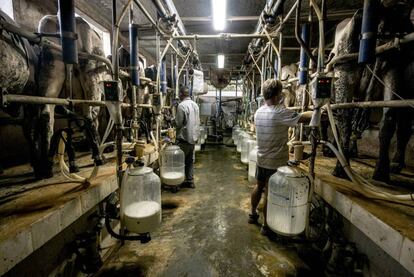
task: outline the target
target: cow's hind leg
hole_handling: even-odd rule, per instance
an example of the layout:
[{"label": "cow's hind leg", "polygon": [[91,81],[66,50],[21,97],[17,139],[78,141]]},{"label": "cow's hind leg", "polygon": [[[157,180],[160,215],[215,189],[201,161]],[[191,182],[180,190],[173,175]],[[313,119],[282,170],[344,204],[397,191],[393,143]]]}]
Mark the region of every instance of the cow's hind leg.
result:
[{"label": "cow's hind leg", "polygon": [[411,124],[412,120],[412,116],[410,112],[410,108],[403,108],[398,111],[396,115],[397,123],[397,145],[396,152],[393,159],[391,163],[390,169],[392,173],[399,173],[405,166],[405,153],[406,147],[408,143],[412,133]]},{"label": "cow's hind leg", "polygon": [[40,107],[35,105],[25,105],[25,114],[23,122],[23,132],[25,137],[29,144],[30,152],[30,161],[33,168],[36,180],[43,178],[42,162],[41,155],[41,142],[39,130],[40,124]]},{"label": "cow's hind leg", "polygon": [[[335,99],[336,103],[346,103],[351,102],[354,94],[357,89],[359,82],[361,71],[357,67],[351,66],[339,66],[337,70],[338,75],[338,79],[335,83],[336,88]],[[336,116],[336,122],[341,140],[341,146],[346,160],[349,164],[349,159],[350,139],[352,132],[352,123],[353,109],[338,109]],[[343,178],[347,178],[346,172],[338,160],[336,166],[332,174],[337,177]]]},{"label": "cow's hind leg", "polygon": [[[58,98],[63,86],[65,78],[65,67],[60,54],[55,54],[46,50],[42,54],[41,65],[41,69],[39,73],[39,91],[41,96],[56,98]],[[49,178],[53,176],[52,167],[53,166],[48,159],[49,149],[51,139],[54,129],[54,105],[45,105],[41,112],[39,125],[41,156],[41,165],[43,176],[43,178]]]},{"label": "cow's hind leg", "polygon": [[[397,115],[400,111],[400,109],[392,108],[384,108],[383,117],[379,134],[379,142],[380,146],[379,153],[379,157],[377,161],[375,170],[373,175],[373,179],[385,182],[389,182],[390,166],[389,149],[390,143],[395,131],[397,123]],[[384,75],[384,83],[387,84],[384,88],[384,100],[393,99],[393,91],[400,91],[401,77],[401,73],[397,65],[393,65],[387,65],[389,68]]]},{"label": "cow's hind leg", "polygon": [[[88,107],[84,106],[82,110],[82,115],[86,118],[85,123],[84,133],[92,151],[92,158],[94,159],[95,165],[100,165],[104,164],[104,159],[99,150],[100,141],[100,137],[98,131],[98,123],[99,107]],[[83,96],[84,99],[93,100],[101,100],[101,96],[103,93],[103,87],[101,83],[102,77],[102,73],[99,73],[99,69],[93,69],[89,68],[90,64],[85,68],[90,70],[80,70],[80,82],[84,93]]]}]

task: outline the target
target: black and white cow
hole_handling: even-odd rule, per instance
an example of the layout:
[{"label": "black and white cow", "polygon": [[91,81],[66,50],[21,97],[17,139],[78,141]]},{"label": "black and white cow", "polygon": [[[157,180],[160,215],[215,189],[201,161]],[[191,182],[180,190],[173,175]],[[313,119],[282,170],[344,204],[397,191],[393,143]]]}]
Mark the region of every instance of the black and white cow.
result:
[{"label": "black and white cow", "polygon": [[[103,63],[93,60],[79,59],[79,64],[75,65],[74,69],[73,84],[73,93],[72,97],[75,99],[100,100],[103,94],[103,89],[102,80],[110,80],[110,73]],[[62,53],[45,45],[46,46],[42,46],[39,62],[39,74],[38,81],[39,91],[42,96],[49,97],[58,97],[62,94],[64,87],[66,74],[65,65],[62,60]],[[102,38],[81,18],[76,16],[76,26],[78,37],[77,42],[78,50],[86,53],[104,56]],[[98,150],[99,136],[97,131],[98,121],[99,107],[93,107],[84,105],[74,110],[82,115],[86,120],[86,124],[93,126],[89,131],[84,133],[91,144],[93,158],[98,165],[102,160]],[[48,150],[53,132],[54,120],[54,105],[45,105],[41,112],[41,121],[44,127],[42,137],[44,140],[42,143],[42,158],[47,162]],[[38,30],[41,33],[54,33],[59,32],[59,23],[58,16],[54,15],[47,15],[40,20]],[[46,176],[51,176],[51,164],[46,162],[45,172]],[[53,39],[57,43],[61,44],[59,39]],[[66,97],[70,96],[66,92]]]},{"label": "black and white cow", "polygon": [[[38,48],[30,44],[26,39],[6,30],[1,30],[0,35],[0,88],[4,93],[15,94],[23,94],[27,95],[38,96],[37,83],[36,68],[38,61]],[[18,116],[22,118],[23,128],[24,134],[30,145],[30,149],[31,163],[34,169],[36,176],[41,177],[39,166],[41,164],[40,155],[40,141],[38,129],[39,129],[39,112],[40,110],[38,105],[19,105],[11,103],[3,110],[7,113],[14,117]],[[13,20],[0,10],[0,20],[18,26]]]},{"label": "black and white cow", "polygon": [[[376,59],[375,64],[370,65],[371,71],[364,66],[358,65],[356,61],[349,61],[336,64],[334,71],[336,77],[335,86],[335,101],[339,103],[350,102],[354,100],[373,100],[376,95],[380,95],[382,100],[398,99],[394,92],[405,98],[412,98],[414,91],[414,53],[412,46],[407,44],[398,49],[379,55]],[[412,113],[411,108],[384,108],[379,137],[380,146],[378,159],[373,177],[375,180],[389,181],[389,175],[391,171],[398,172],[405,166],[405,149],[411,135]],[[378,29],[378,43],[382,44],[402,35],[413,32],[414,28],[410,18],[413,3],[405,1],[390,1],[382,1],[381,8],[378,12],[380,16],[380,23]],[[362,16],[361,12],[357,12],[351,19],[346,19],[338,25],[336,32],[335,45],[331,54],[337,56],[358,52],[359,36],[361,29]],[[353,128],[352,126],[356,121],[363,122],[361,114],[349,109],[337,110],[337,123],[340,134],[342,146],[347,159],[349,159],[351,148],[351,136],[357,136],[355,130],[361,132],[363,128]],[[391,163],[389,156],[389,146],[395,131],[397,135],[397,147],[395,155]],[[345,176],[343,169],[338,162],[333,174],[337,176]],[[384,82],[385,86],[378,83],[371,70]]]}]

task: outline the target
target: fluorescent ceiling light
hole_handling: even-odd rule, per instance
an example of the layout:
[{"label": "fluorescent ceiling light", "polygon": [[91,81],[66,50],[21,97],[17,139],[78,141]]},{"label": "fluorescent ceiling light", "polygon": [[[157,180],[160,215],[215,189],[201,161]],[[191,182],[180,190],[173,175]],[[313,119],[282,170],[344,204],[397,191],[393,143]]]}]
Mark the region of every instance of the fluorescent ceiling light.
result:
[{"label": "fluorescent ceiling light", "polygon": [[212,0],[213,20],[213,25],[215,30],[220,31],[224,30],[226,22],[226,13],[227,1],[225,0]]},{"label": "fluorescent ceiling light", "polygon": [[217,58],[218,68],[224,68],[224,62],[225,58],[224,54],[218,54]]}]

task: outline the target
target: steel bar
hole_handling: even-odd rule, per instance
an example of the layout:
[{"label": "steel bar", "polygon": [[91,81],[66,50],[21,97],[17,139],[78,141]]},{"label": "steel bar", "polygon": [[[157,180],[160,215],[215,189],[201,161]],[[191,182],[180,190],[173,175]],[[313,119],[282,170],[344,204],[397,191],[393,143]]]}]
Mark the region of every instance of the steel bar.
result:
[{"label": "steel bar", "polygon": [[[355,102],[345,103],[330,104],[332,110],[340,109],[363,108],[403,108],[412,107],[414,104],[414,99],[408,99],[406,100],[398,100],[376,101]],[[294,106],[296,107],[287,107],[287,109],[296,110],[300,110],[304,107],[298,106]],[[306,107],[309,109],[313,109],[313,105]]]},{"label": "steel bar", "polygon": [[[268,43],[261,53],[259,55],[257,59],[260,59],[266,52],[269,47],[270,43]],[[253,67],[248,71],[247,71],[246,75],[250,74],[254,69],[254,67]],[[249,53],[250,55],[250,52]]]},{"label": "steel bar", "polygon": [[[73,106],[82,105],[93,106],[106,107],[105,101],[93,100],[71,99],[54,98],[46,97],[35,96],[21,95],[11,94],[7,94],[2,96],[5,103],[18,103],[27,104],[50,105],[55,105],[70,106],[75,105]],[[137,104],[137,108],[151,108],[154,106],[147,104]],[[122,103],[122,108],[128,108],[132,105],[127,103]]]},{"label": "steel bar", "polygon": [[[263,31],[267,38],[272,48],[275,52],[277,56],[278,62],[278,73],[279,79],[278,77],[279,81],[281,77],[281,57],[280,52],[278,48],[275,44],[273,40],[270,36],[270,35],[267,31],[265,27],[263,30]],[[281,46],[281,41],[279,41],[279,42]]]},{"label": "steel bar", "polygon": [[[381,45],[377,47],[376,48],[376,54],[378,55],[393,49],[399,49],[401,44],[405,44],[414,41],[414,32],[413,32],[399,39],[397,38],[394,40]],[[358,53],[349,53],[351,54],[346,54],[336,57],[335,57],[328,63],[327,67],[327,71],[331,71],[335,64],[339,63],[358,59]]]},{"label": "steel bar", "polygon": [[[210,22],[212,21],[212,17],[206,16],[198,16],[200,17],[194,16],[196,17],[181,17],[181,20],[184,22]],[[234,21],[234,22],[239,21],[255,21],[259,20],[260,17],[258,16],[231,16],[227,18],[226,19],[226,20],[231,22]]]},{"label": "steel bar", "polygon": [[180,69],[178,73],[177,80],[179,80],[179,76],[180,78],[182,72],[188,61],[191,54],[191,52],[188,52],[188,53],[185,60],[184,61],[184,62]]},{"label": "steel bar", "polygon": [[213,35],[187,35],[183,36],[183,35],[173,37],[174,40],[179,40],[188,39],[186,40],[195,39],[226,39],[253,38],[266,38],[266,35],[262,34],[252,33],[254,34],[249,34],[229,33],[219,33],[221,34]]},{"label": "steel bar", "polygon": [[[119,66],[118,51],[119,34],[120,24],[129,9],[130,5],[132,4],[132,0],[128,0],[128,1],[124,6],[119,17],[115,22],[112,27],[112,56],[113,74],[113,78],[114,80],[118,80],[119,76]],[[117,18],[116,14],[116,10],[113,10],[113,19]]]},{"label": "steel bar", "polygon": [[249,51],[250,53],[250,55],[255,65],[256,66],[258,71],[259,71],[260,75],[262,75],[262,71],[258,64],[254,58],[253,54]]}]

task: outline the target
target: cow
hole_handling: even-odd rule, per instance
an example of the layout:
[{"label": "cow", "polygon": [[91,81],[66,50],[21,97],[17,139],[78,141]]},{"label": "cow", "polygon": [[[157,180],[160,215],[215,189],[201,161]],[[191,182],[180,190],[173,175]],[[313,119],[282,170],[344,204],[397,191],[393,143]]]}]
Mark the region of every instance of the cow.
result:
[{"label": "cow", "polygon": [[[67,97],[72,97],[76,99],[101,100],[103,93],[103,86],[100,82],[110,79],[109,71],[103,63],[93,60],[79,59],[79,64],[74,65],[73,78],[73,95],[69,95],[64,89],[66,74],[65,65],[62,59],[62,52],[51,48],[47,45],[43,45],[40,53],[38,71],[39,69],[38,84],[40,95],[47,97],[58,97],[63,94]],[[78,36],[77,43],[78,51],[96,55],[104,56],[102,41],[100,37],[89,25],[86,21],[79,17],[76,17],[76,27]],[[75,112],[82,114],[85,119],[85,124],[93,127],[84,133],[91,144],[92,154],[95,164],[100,165],[103,161],[99,151],[98,119],[99,107],[82,105],[80,108],[76,108]],[[46,161],[44,171],[45,178],[52,176],[52,164],[47,160],[50,143],[53,134],[54,118],[54,105],[44,105],[41,110],[42,138],[42,160]],[[54,33],[59,32],[59,21],[57,15],[46,15],[40,20],[38,28],[38,33]],[[50,38],[56,43],[60,44],[60,40],[56,38]]]},{"label": "cow", "polygon": [[[414,68],[412,45],[403,45],[399,48],[377,56],[375,63],[368,68],[353,61],[346,61],[336,64],[334,68],[335,79],[335,103],[351,102],[353,100],[375,100],[375,95],[380,95],[382,100],[398,99],[395,92],[404,98],[411,98],[414,85],[412,79]],[[412,113],[409,108],[384,108],[380,129],[379,138],[380,145],[379,156],[372,179],[388,182],[390,177],[390,172],[399,172],[405,165],[405,149],[411,135]],[[381,8],[378,12],[380,19],[378,30],[378,42],[382,44],[402,35],[413,32],[414,28],[409,15],[414,4],[408,2],[391,0],[389,1],[382,1]],[[331,57],[358,52],[359,42],[359,35],[361,30],[362,18],[361,12],[359,11],[350,19],[346,19],[337,26],[334,49],[332,50]],[[348,108],[336,111],[336,119],[341,139],[341,145],[348,161],[351,153],[351,136],[356,137],[364,128],[351,126],[359,125],[367,126],[367,120],[360,115],[367,115],[364,111],[356,113]],[[397,148],[394,158],[390,164],[389,151],[390,141],[396,131],[397,137]],[[338,161],[332,175],[345,178],[344,170]],[[377,79],[382,79],[385,85],[380,84]]]},{"label": "cow", "polygon": [[[0,34],[0,87],[2,93],[15,94],[22,94],[34,96],[38,96],[36,68],[38,61],[38,47],[29,43],[28,40],[16,34],[3,29]],[[34,170],[35,176],[40,178],[42,174],[40,168],[41,163],[40,154],[39,119],[40,110],[38,105],[19,105],[10,103],[3,110],[13,117],[20,117],[24,134],[29,143],[30,153],[30,161]],[[19,27],[7,14],[0,10],[0,20]]]}]

